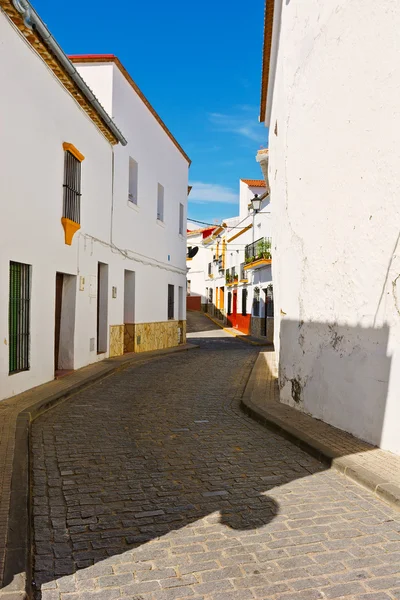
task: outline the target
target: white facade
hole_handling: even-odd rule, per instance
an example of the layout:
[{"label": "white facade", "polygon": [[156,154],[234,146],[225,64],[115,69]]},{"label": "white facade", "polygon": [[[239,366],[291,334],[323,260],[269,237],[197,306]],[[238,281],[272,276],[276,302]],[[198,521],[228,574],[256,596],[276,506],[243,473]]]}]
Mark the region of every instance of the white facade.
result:
[{"label": "white facade", "polygon": [[249,334],[266,335],[266,288],[272,284],[271,260],[255,261],[248,260],[246,265],[245,248],[254,243],[255,253],[261,248],[260,243],[269,244],[272,237],[272,225],[269,196],[263,200],[260,212],[254,213],[249,202],[257,193],[260,197],[266,189],[263,181],[240,180],[239,208],[240,216],[223,220],[222,226],[206,231],[209,235],[204,238],[204,231],[189,233],[188,246],[199,246],[198,254],[188,263],[188,278],[191,294],[201,294],[203,307],[209,313],[224,320],[226,324]]},{"label": "white facade", "polygon": [[208,286],[207,282],[208,278],[208,265],[213,259],[213,253],[211,248],[203,245],[203,230],[189,231],[187,237],[187,244],[188,248],[198,248],[197,254],[191,259],[187,259],[187,291],[189,296],[196,297],[200,296],[200,304],[203,306],[208,303],[208,294],[207,290]]},{"label": "white facade", "polygon": [[[159,322],[166,320],[166,292],[168,284],[175,285],[176,298],[175,303],[178,311],[178,287],[186,288],[186,237],[188,170],[188,162],[164,131],[116,64],[107,62],[79,63],[79,57],[75,57],[74,63],[81,75],[121,128],[128,141],[127,146],[118,145],[114,152],[114,203],[112,229],[112,242],[119,248],[125,249],[134,261],[125,260],[126,269],[132,268],[136,272],[135,283],[137,291],[135,313],[135,323]],[[129,161],[131,157],[138,165],[137,203],[129,200]],[[164,187],[164,208],[163,221],[157,220],[157,201],[158,183]],[[183,231],[179,233],[179,204],[184,206]],[[121,306],[115,316],[116,322],[123,322]],[[179,320],[186,320],[184,309],[179,316]],[[157,290],[153,287],[157,281]]]},{"label": "white facade", "polygon": [[[104,89],[115,102],[106,108],[113,109],[115,120],[129,139],[128,147],[113,146],[38,54],[6,16],[0,10],[0,39],[8,60],[0,62],[2,127],[0,194],[2,233],[0,240],[0,327],[2,343],[0,347],[0,399],[6,398],[53,379],[55,366],[55,337],[56,273],[63,273],[58,369],[77,369],[111,355],[122,354],[124,347],[124,323],[164,322],[168,320],[168,284],[175,285],[174,321],[185,320],[185,303],[179,301],[179,288],[185,288],[185,235],[178,235],[179,203],[184,204],[186,214],[188,163],[159,125],[148,118],[146,106],[135,102],[135,92],[127,102],[123,79],[115,73],[114,87]],[[29,348],[29,369],[9,374],[9,293],[10,261],[30,265]],[[72,143],[84,156],[81,169],[81,229],[74,235],[71,246],[65,243],[61,218],[63,214],[64,142]],[[128,161],[132,153],[142,166],[138,209],[128,206]],[[156,221],[157,184],[160,180],[165,187],[165,223],[158,225]],[[102,280],[98,295],[98,279],[99,262]],[[101,322],[98,328],[98,296]]]},{"label": "white facade", "polygon": [[400,453],[400,247],[399,243],[400,215],[398,192],[400,185],[400,118],[398,100],[400,86],[398,33],[400,26],[400,4],[391,0],[380,2],[335,0],[331,2],[300,3],[276,1],[266,5],[274,5],[272,48],[269,58],[269,76],[265,123],[269,128],[269,180],[271,187],[275,251],[273,265],[276,322],[275,345],[279,355],[281,400],[299,409],[385,449]]}]

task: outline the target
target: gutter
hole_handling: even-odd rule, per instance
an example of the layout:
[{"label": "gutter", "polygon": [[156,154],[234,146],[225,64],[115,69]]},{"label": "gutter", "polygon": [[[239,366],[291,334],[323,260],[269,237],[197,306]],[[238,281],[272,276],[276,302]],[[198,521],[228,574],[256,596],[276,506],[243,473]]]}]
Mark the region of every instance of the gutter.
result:
[{"label": "gutter", "polygon": [[42,39],[48,48],[55,56],[67,73],[77,86],[86,99],[99,115],[118,141],[125,147],[127,144],[127,140],[104,109],[66,55],[34,9],[27,0],[11,0],[14,7],[23,17],[25,26],[37,33]]}]

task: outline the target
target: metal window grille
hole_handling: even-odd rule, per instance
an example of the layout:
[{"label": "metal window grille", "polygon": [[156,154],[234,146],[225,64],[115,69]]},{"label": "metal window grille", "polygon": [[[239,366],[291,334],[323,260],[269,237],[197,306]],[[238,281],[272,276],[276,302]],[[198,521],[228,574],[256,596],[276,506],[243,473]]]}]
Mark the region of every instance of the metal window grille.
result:
[{"label": "metal window grille", "polygon": [[232,298],[232,293],[230,292],[228,292],[227,305],[227,314],[229,315],[231,314]]},{"label": "metal window grille", "polygon": [[253,316],[260,316],[260,294],[259,290],[254,290],[253,305]]},{"label": "metal window grille", "polygon": [[168,319],[174,319],[174,285],[169,284],[168,287]]},{"label": "metal window grille", "polygon": [[160,184],[158,184],[157,208],[157,220],[162,221],[164,221],[164,187]]},{"label": "metal window grille", "polygon": [[240,266],[240,279],[243,280],[247,279],[247,275],[245,270],[244,269],[244,264],[246,263],[241,263]]},{"label": "metal window grille", "polygon": [[210,276],[212,273],[212,263],[210,263],[212,262],[208,263],[208,275]]},{"label": "metal window grille", "polygon": [[131,203],[137,204],[138,200],[138,163],[134,159],[130,157],[129,160],[129,179],[128,198]]},{"label": "metal window grille", "polygon": [[65,151],[64,164],[64,182],[63,186],[64,190],[63,209],[63,217],[67,218],[76,223],[80,224],[80,209],[81,187],[81,164],[79,160],[68,151]]},{"label": "metal window grille", "polygon": [[29,370],[30,323],[30,282],[31,276],[30,269],[30,265],[14,262],[10,262],[9,289],[9,373],[16,373],[22,371]]},{"label": "metal window grille", "polygon": [[248,293],[246,288],[243,288],[242,291],[242,315],[245,316],[247,315],[247,295]]},{"label": "metal window grille", "polygon": [[213,301],[213,288],[209,288],[209,303],[212,303]]},{"label": "metal window grille", "polygon": [[272,287],[269,286],[266,290],[266,316],[269,317],[274,317],[274,308],[273,291]]},{"label": "metal window grille", "polygon": [[183,228],[184,222],[184,207],[182,203],[180,203],[179,206],[179,234],[182,235],[183,235],[183,231],[184,227]]}]

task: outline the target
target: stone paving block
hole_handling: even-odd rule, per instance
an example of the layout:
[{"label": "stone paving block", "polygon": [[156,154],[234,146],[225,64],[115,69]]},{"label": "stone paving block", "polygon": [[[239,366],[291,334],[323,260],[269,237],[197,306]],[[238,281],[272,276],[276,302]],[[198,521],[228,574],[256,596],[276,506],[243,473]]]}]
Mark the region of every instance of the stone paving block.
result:
[{"label": "stone paving block", "polygon": [[[124,371],[80,393],[34,422],[32,429],[34,483],[37,491],[35,541],[37,560],[45,570],[34,572],[41,586],[65,576],[65,594],[77,594],[81,598],[148,600],[244,600],[258,598],[309,600],[320,598],[321,590],[333,598],[339,588],[356,596],[370,593],[387,594],[400,585],[382,589],[368,586],[395,576],[389,565],[400,564],[400,551],[394,534],[399,530],[399,513],[383,510],[377,500],[338,473],[324,471],[325,467],[294,445],[248,418],[240,409],[240,399],[258,351],[232,338],[228,341],[207,340],[195,356],[185,353]],[[376,575],[369,569],[387,566]]]},{"label": "stone paving block", "polygon": [[337,598],[356,595],[366,591],[366,589],[360,584],[355,582],[353,583],[348,583],[336,585],[326,588],[323,590],[325,597],[329,599],[333,598]]}]

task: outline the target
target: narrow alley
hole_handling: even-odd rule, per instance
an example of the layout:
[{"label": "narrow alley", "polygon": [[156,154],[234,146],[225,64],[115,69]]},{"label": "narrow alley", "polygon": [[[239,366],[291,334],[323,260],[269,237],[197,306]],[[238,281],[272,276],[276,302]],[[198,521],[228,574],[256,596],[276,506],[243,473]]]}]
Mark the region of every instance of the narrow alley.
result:
[{"label": "narrow alley", "polygon": [[36,420],[32,427],[34,543],[34,579],[39,600],[117,599],[150,600],[217,600],[350,598],[360,600],[400,599],[400,556],[399,515],[360,487],[326,467],[284,439],[262,427],[241,412],[239,402],[258,351],[215,326],[204,315],[188,313],[188,340],[201,346],[197,349],[156,359],[140,366],[133,366],[84,390]]}]

